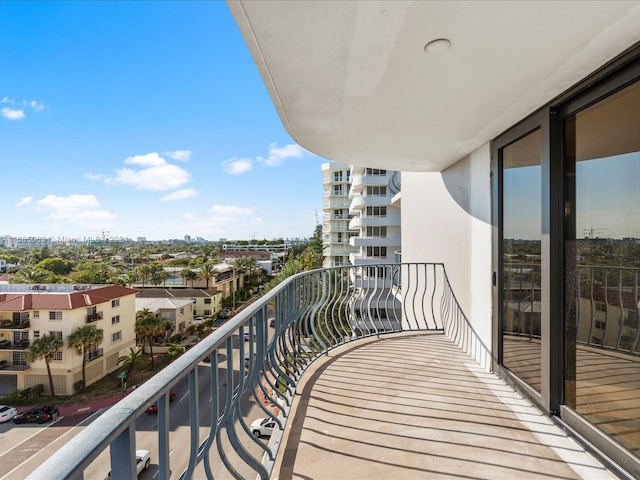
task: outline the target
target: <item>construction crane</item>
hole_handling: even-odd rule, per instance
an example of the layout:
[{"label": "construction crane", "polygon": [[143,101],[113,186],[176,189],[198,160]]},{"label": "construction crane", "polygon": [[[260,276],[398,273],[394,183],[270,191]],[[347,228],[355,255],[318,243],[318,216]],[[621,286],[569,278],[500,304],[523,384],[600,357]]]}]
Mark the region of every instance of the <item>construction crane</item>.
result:
[{"label": "construction crane", "polygon": [[590,227],[588,228],[583,228],[583,234],[586,238],[591,239],[604,238],[599,235],[600,234],[612,229],[608,228],[598,228]]}]

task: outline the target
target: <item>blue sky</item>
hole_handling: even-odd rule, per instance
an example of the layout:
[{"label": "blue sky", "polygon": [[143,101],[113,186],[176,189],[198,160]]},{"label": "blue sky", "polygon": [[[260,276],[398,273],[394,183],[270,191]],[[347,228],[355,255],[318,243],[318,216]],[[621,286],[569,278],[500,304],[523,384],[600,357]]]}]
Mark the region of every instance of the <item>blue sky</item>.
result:
[{"label": "blue sky", "polygon": [[0,79],[0,166],[2,173],[0,235],[62,237],[145,237],[150,240],[201,236],[210,240],[309,237],[322,213],[322,185],[320,165],[327,161],[306,151],[292,141],[282,125],[226,4],[221,1],[108,1],[30,2],[0,2],[0,49],[3,73]]}]

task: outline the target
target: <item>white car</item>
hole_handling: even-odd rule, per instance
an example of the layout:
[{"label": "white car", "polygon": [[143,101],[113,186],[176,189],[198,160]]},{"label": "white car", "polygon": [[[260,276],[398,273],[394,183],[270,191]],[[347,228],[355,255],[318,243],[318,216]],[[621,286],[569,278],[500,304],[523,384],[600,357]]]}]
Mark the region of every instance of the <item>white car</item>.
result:
[{"label": "white car", "polygon": [[[250,353],[246,353],[244,357],[244,366],[247,370],[249,368],[251,360],[251,355]],[[256,356],[255,352],[253,355],[255,361]]]},{"label": "white car", "polygon": [[17,414],[17,409],[13,407],[5,405],[0,405],[0,422],[5,422],[10,420],[14,418]]},{"label": "white car", "polygon": [[265,437],[269,437],[272,435],[273,431],[276,426],[276,422],[270,418],[258,418],[251,424],[250,429],[253,434],[256,438]]},{"label": "white car", "polygon": [[[150,454],[149,450],[136,450],[136,463],[137,475],[139,476],[142,471],[148,469],[150,465]],[[111,470],[105,479],[106,480],[111,480]]]}]

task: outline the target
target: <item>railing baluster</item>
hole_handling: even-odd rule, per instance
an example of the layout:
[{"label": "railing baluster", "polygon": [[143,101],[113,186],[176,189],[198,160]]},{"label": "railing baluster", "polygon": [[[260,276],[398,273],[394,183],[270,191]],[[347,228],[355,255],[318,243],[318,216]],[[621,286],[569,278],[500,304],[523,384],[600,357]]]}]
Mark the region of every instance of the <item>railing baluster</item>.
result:
[{"label": "railing baluster", "polygon": [[[343,344],[375,335],[379,336],[405,330],[420,331],[434,330],[446,333],[458,345],[486,365],[489,354],[458,305],[442,264],[406,263],[340,267],[304,272],[286,280],[239,313],[125,398],[121,407],[106,410],[101,419],[88,427],[61,449],[60,458],[68,459],[69,465],[57,465],[47,462],[29,477],[37,480],[81,478],[83,471],[103,449],[110,446],[115,478],[127,478],[134,471],[135,429],[136,419],[152,401],[158,401],[158,442],[159,478],[169,478],[169,456],[172,441],[170,390],[186,376],[188,380],[190,439],[188,466],[178,478],[190,480],[201,463],[208,480],[220,469],[227,469],[226,477],[241,479],[252,477],[268,478],[300,377],[309,365],[322,355]],[[247,424],[246,410],[240,403],[250,394],[258,403],[259,409],[276,420],[278,426],[270,444],[254,438]],[[200,445],[200,417],[199,380],[205,374],[211,379],[210,432]],[[226,352],[226,367],[223,378],[218,356],[219,352]],[[91,445],[86,454],[78,454],[74,449],[77,444]],[[199,362],[207,356],[211,359],[208,369],[199,369]],[[269,320],[272,310],[276,320],[271,338]],[[244,354],[248,351],[248,370],[244,370]],[[249,332],[249,342],[244,341],[244,331]],[[271,405],[277,408],[279,415],[274,414]],[[239,371],[233,369],[237,358]]]}]

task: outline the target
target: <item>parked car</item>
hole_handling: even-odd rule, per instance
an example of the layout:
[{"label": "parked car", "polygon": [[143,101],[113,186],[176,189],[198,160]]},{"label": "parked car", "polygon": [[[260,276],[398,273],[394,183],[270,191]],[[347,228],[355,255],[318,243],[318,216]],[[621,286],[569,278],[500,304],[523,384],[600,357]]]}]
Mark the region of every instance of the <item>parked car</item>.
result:
[{"label": "parked car", "polygon": [[250,429],[253,434],[256,438],[265,437],[269,437],[271,436],[276,425],[275,421],[270,418],[258,418],[251,424]]},{"label": "parked car", "polygon": [[0,422],[5,422],[10,420],[16,416],[17,414],[17,409],[13,407],[5,405],[0,405]]},{"label": "parked car", "polygon": [[47,405],[41,407],[30,409],[18,414],[13,417],[13,422],[17,424],[28,422],[34,422],[41,424],[50,421],[56,421],[59,415],[59,409],[54,405]]},{"label": "parked car", "polygon": [[[146,409],[146,413],[153,414],[157,414],[158,410],[158,404],[159,403],[155,402]],[[171,403],[175,399],[176,395],[175,391],[170,391],[169,396],[169,400]]]},{"label": "parked car", "polygon": [[[250,365],[251,358],[251,354],[250,353],[246,353],[244,357],[244,367],[248,369]],[[253,355],[254,361],[256,357],[256,356],[255,352]]]},{"label": "parked car", "polygon": [[[150,452],[147,450],[136,450],[136,461],[137,475],[139,476],[142,471],[148,469],[150,465]],[[110,470],[105,479],[106,480],[111,480],[111,472]]]}]

